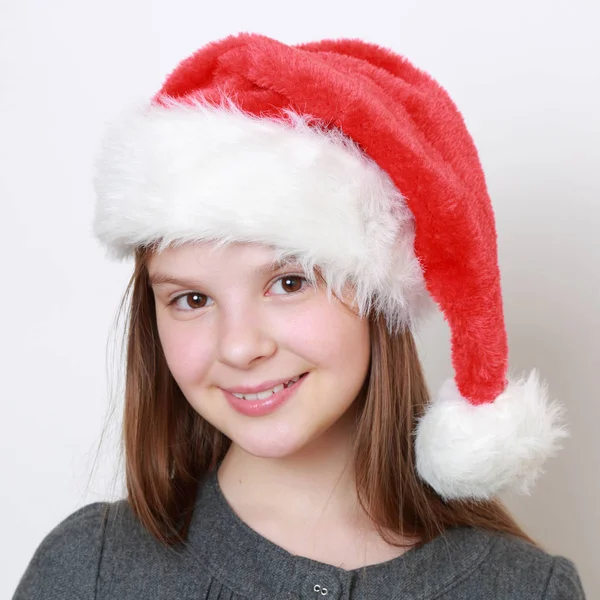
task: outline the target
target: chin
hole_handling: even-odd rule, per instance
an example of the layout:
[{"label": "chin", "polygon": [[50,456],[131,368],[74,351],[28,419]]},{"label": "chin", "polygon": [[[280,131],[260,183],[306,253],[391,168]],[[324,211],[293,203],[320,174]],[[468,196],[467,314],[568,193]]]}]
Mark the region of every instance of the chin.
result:
[{"label": "chin", "polygon": [[269,432],[261,431],[260,427],[253,431],[246,431],[238,435],[233,431],[229,437],[235,445],[245,452],[257,458],[285,458],[294,455],[305,447],[310,442],[310,438],[302,435],[298,432],[287,430],[278,430],[272,427]]}]

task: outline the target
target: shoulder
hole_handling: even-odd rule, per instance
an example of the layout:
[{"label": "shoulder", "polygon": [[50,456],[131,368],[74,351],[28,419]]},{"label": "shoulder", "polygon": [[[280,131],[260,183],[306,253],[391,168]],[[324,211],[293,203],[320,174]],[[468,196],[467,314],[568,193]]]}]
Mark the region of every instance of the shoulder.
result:
[{"label": "shoulder", "polygon": [[186,549],[164,548],[143,526],[125,499],[116,501],[93,503],[80,508],[57,525],[41,542],[20,581],[13,600],[99,600],[105,598],[129,598],[150,597],[159,589],[173,591],[176,597],[184,597],[186,580],[193,571],[196,581],[199,576],[197,558]]},{"label": "shoulder", "polygon": [[104,502],[97,502],[85,506],[75,511],[54,527],[39,544],[18,585],[13,600],[54,600],[52,599],[69,600],[73,598],[93,598],[99,562],[102,550],[106,518],[111,504]]},{"label": "shoulder", "polygon": [[[490,597],[509,600],[516,599],[525,600],[529,599],[550,600],[586,600],[577,569],[572,561],[562,556],[555,556],[517,537],[501,533],[494,533],[478,529],[472,534],[489,539],[489,551],[482,556],[481,560],[466,573],[457,587],[468,593],[472,592],[472,597]],[[460,594],[455,597],[461,598]],[[454,597],[450,594],[448,598]]]},{"label": "shoulder", "polygon": [[585,600],[585,595],[580,577],[573,562],[562,556],[554,556],[553,563],[544,598],[548,600],[570,599]]}]

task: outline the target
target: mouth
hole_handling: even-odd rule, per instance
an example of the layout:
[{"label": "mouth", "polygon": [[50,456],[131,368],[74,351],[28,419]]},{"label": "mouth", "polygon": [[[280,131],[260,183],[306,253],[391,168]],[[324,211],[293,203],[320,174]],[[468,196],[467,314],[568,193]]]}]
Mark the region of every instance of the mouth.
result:
[{"label": "mouth", "polygon": [[285,389],[289,388],[309,373],[304,373],[294,377],[289,380],[259,392],[253,393],[237,393],[229,391],[233,396],[239,399],[249,401],[260,401],[265,400]]},{"label": "mouth", "polygon": [[233,393],[223,389],[225,398],[233,409],[244,416],[251,417],[259,417],[269,415],[291,399],[302,385],[308,374],[309,373],[305,373],[284,383],[278,385],[271,389],[255,394],[245,394]]}]

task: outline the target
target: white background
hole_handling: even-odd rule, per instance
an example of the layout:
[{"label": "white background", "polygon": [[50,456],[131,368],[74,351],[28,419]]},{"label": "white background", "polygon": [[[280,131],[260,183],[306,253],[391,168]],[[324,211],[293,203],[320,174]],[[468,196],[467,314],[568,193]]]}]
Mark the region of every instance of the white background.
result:
[{"label": "white background", "polygon": [[[358,37],[393,48],[438,79],[456,101],[479,148],[496,213],[512,371],[539,368],[553,395],[566,403],[572,436],[530,496],[507,498],[521,524],[550,551],[575,560],[590,598],[599,596],[600,474],[598,370],[600,366],[600,222],[599,145],[600,67],[599,4],[593,0],[484,2],[480,0],[371,2],[360,4],[308,0],[298,3],[236,0],[224,3],[175,0],[105,0],[93,3],[76,0],[2,0],[0,7],[0,304],[1,398],[0,597],[9,598],[39,542],[56,524],[85,503],[120,496],[117,449],[120,422],[117,343],[113,320],[132,265],[109,263],[90,233],[93,210],[92,164],[104,126],[125,104],[150,97],[177,63],[206,42],[243,31],[264,33],[291,44],[331,37]],[[448,327],[436,316],[418,339],[433,391],[451,371]],[[117,411],[109,418],[112,397]]]}]

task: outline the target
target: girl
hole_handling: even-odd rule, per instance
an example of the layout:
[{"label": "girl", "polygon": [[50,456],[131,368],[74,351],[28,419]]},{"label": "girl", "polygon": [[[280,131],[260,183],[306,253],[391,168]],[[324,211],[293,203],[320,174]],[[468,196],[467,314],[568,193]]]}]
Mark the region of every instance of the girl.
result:
[{"label": "girl", "polygon": [[[261,35],[243,34],[209,44],[179,64],[149,105],[126,113],[109,131],[98,164],[95,233],[112,258],[135,257],[130,287],[124,426],[127,497],[119,502],[88,504],[65,519],[40,544],[16,591],[15,600],[119,599],[352,599],[420,598],[583,599],[578,572],[570,560],[544,552],[515,522],[495,496],[505,488],[527,492],[567,434],[559,404],[551,403],[535,371],[520,379],[507,377],[507,348],[498,270],[494,216],[475,147],[453,102],[437,82],[391,51],[359,40],[329,40],[291,47]],[[417,325],[437,306],[451,326],[454,377],[430,400],[413,337]]]}]

